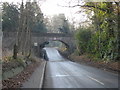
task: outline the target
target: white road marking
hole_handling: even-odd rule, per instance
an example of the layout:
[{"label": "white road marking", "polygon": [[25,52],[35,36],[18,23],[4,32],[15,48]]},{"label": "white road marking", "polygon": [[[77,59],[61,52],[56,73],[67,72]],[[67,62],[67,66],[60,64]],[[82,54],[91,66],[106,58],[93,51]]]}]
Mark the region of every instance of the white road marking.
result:
[{"label": "white road marking", "polygon": [[56,77],[62,77],[69,76],[71,75],[56,75]]},{"label": "white road marking", "polygon": [[80,75],[56,75],[54,76],[47,76],[50,77],[80,77]]},{"label": "white road marking", "polygon": [[87,77],[101,84],[102,85],[103,85],[105,84],[100,81],[87,75]]}]

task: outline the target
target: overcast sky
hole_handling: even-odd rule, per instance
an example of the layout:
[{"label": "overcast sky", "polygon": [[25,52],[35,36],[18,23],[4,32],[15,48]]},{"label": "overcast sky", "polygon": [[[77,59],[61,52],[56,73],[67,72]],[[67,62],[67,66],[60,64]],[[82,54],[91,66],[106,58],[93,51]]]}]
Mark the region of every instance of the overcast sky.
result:
[{"label": "overcast sky", "polygon": [[[78,11],[83,10],[78,7],[73,8],[63,7],[61,6],[68,6],[70,1],[70,5],[74,5],[79,2],[77,1],[79,0],[42,0],[42,2],[40,2],[41,9],[45,16],[47,16],[52,17],[52,16],[57,14],[64,13],[67,19],[70,19],[68,20],[73,21],[78,24],[78,23],[82,22],[86,20],[86,15],[83,13],[78,13]],[[1,0],[1,2],[11,2],[9,3],[13,2],[15,3],[19,2],[19,4],[22,0]],[[37,0],[39,1],[41,0]],[[24,0],[25,1],[27,0]]]},{"label": "overcast sky", "polygon": [[42,11],[45,15],[50,16],[61,13],[64,13],[67,19],[73,20],[74,18],[74,21],[79,22],[80,22],[84,21],[86,17],[85,18],[85,14],[81,13],[81,14],[77,12],[81,10],[79,7],[72,8],[64,7],[61,6],[70,6],[68,5],[69,1],[71,1],[71,2],[72,4],[70,5],[74,5],[78,2],[73,2],[73,1],[77,1],[78,0],[74,0],[72,1],[72,0],[46,0],[41,6]]}]

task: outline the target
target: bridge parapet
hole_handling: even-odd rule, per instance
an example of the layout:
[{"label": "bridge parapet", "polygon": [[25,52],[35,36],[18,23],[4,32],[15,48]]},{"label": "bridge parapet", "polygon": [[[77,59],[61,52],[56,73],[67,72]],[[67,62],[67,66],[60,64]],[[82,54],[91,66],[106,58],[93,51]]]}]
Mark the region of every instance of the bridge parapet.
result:
[{"label": "bridge parapet", "polygon": [[42,37],[44,36],[49,37],[71,37],[72,35],[73,34],[69,34],[57,33],[32,33],[33,36]]},{"label": "bridge parapet", "polygon": [[[70,34],[58,33],[45,33],[35,32],[30,33],[32,34],[32,37],[46,37],[44,36],[49,37],[72,37],[73,35],[69,33]],[[3,32],[3,36],[6,37],[15,37],[17,34],[17,32],[11,32],[13,31],[9,32]]]}]

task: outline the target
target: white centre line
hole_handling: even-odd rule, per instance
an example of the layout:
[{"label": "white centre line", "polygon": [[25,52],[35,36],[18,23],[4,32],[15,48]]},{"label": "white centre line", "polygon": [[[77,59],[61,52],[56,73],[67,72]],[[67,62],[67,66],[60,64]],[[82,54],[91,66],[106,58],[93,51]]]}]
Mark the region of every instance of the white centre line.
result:
[{"label": "white centre line", "polygon": [[104,83],[100,82],[100,81],[87,75],[87,77],[101,84],[102,85],[104,85]]}]

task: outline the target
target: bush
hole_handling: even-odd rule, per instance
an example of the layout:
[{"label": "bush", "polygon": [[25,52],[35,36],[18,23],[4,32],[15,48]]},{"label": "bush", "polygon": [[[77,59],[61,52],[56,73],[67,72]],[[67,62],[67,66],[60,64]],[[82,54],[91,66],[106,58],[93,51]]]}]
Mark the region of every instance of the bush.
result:
[{"label": "bush", "polygon": [[117,39],[114,37],[108,37],[107,33],[108,35],[108,33],[104,31],[95,31],[94,33],[89,29],[80,28],[76,34],[75,37],[76,35],[77,47],[77,52],[78,50],[79,54],[83,54],[87,53],[92,55],[92,57],[93,55],[95,59],[104,60],[116,60],[118,56],[117,49]]},{"label": "bush", "polygon": [[92,33],[91,30],[82,28],[80,28],[76,34],[75,36],[77,41],[77,44],[78,48],[77,46],[79,54],[82,54],[86,52],[89,52],[89,45],[91,38]]}]

